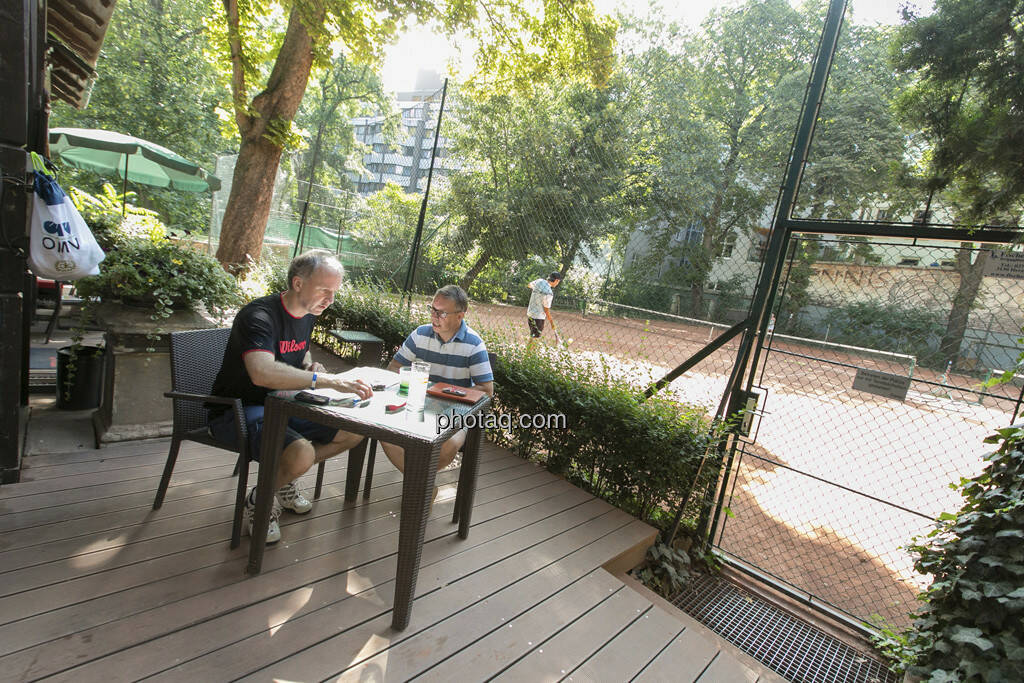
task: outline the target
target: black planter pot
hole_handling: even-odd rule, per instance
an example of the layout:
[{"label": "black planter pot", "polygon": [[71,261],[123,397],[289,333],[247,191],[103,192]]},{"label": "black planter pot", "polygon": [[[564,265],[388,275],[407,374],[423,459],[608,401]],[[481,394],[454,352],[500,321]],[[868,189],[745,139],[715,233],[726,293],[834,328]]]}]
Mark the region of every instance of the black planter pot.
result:
[{"label": "black planter pot", "polygon": [[[101,402],[104,377],[105,350],[101,347],[89,346],[81,346],[75,352],[71,346],[62,348],[57,351],[57,385],[56,406],[60,409],[81,410],[99,407]],[[74,352],[73,370],[69,373],[72,356]]]}]

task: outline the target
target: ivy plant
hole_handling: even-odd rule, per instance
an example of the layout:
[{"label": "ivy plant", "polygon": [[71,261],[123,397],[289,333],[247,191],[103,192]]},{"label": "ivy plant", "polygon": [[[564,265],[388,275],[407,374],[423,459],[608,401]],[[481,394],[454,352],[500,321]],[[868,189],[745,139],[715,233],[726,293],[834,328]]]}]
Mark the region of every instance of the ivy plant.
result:
[{"label": "ivy plant", "polygon": [[956,514],[944,513],[937,526],[924,540],[910,547],[917,557],[915,569],[934,580],[922,597],[926,605],[915,621],[915,633],[910,637],[908,646],[917,659],[908,672],[922,676],[932,683],[951,681],[1024,681],[1024,427],[1003,428],[985,442],[1001,444],[987,459],[988,463],[981,475],[958,484],[966,502]]}]

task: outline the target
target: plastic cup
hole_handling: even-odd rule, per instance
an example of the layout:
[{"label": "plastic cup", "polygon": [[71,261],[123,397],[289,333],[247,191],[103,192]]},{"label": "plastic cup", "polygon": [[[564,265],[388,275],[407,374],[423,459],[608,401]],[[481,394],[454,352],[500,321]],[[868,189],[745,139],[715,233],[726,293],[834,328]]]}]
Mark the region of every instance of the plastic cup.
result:
[{"label": "plastic cup", "polygon": [[416,410],[423,409],[425,402],[426,390],[429,379],[429,371],[430,367],[429,363],[421,362],[418,361],[411,364],[411,372],[409,375],[408,404],[411,409]]},{"label": "plastic cup", "polygon": [[414,371],[412,366],[399,368],[399,384],[398,395],[403,396],[407,396],[409,393],[410,379]]}]

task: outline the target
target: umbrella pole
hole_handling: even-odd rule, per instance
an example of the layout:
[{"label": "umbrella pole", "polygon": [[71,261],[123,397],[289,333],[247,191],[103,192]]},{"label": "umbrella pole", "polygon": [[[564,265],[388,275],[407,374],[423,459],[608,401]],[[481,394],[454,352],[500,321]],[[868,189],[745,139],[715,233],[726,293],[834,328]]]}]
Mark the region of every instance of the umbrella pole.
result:
[{"label": "umbrella pole", "polygon": [[129,156],[126,152],[125,157],[125,164],[123,186],[123,192],[122,197],[123,201],[122,208],[122,217],[124,218],[126,214],[126,200],[127,186],[128,172]]}]

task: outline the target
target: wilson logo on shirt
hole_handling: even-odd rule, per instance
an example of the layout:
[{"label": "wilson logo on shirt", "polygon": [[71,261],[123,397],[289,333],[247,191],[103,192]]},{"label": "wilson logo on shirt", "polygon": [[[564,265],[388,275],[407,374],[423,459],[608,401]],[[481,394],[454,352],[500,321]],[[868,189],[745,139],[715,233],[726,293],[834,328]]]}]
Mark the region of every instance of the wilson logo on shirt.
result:
[{"label": "wilson logo on shirt", "polygon": [[279,341],[279,351],[282,355],[288,353],[304,351],[306,347],[306,341],[298,342],[294,340]]}]

